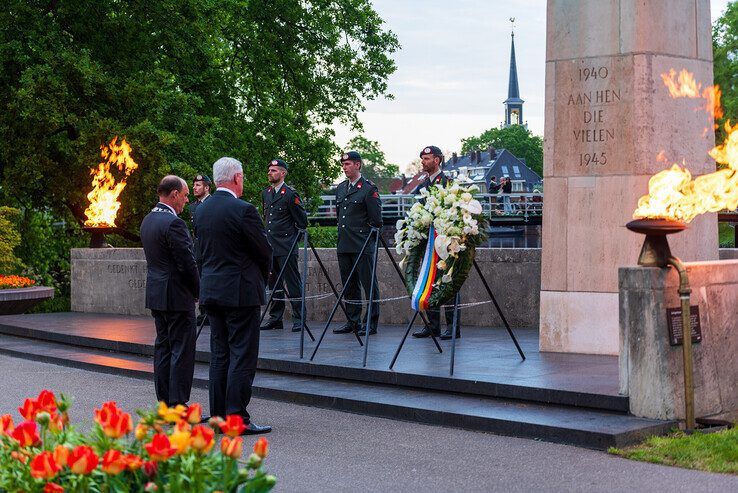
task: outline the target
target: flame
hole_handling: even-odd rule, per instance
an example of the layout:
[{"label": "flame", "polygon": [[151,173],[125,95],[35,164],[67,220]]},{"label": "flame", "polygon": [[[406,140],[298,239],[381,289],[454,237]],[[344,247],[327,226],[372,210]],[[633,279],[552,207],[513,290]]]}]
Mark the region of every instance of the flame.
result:
[{"label": "flame", "polygon": [[[649,194],[641,197],[638,202],[638,207],[632,216],[636,219],[659,218],[690,222],[699,214],[738,209],[738,124],[732,127],[728,121],[725,126],[727,136],[724,142],[710,150],[709,155],[719,163],[727,166],[714,172],[700,176],[693,180],[688,168],[675,164],[669,169],[655,174],[649,181]],[[718,86],[711,86],[701,90],[701,84],[697,83],[691,73],[681,69],[678,78],[675,70],[671,69],[668,74],[661,74],[662,78],[672,97],[702,98],[706,101],[703,107],[710,115],[712,121],[723,116],[723,111],[720,105],[721,92]],[[664,154],[659,152],[658,161],[664,158]]]},{"label": "flame", "polygon": [[[117,214],[121,204],[117,199],[122,191],[126,186],[126,179],[133,171],[137,169],[138,165],[130,156],[131,148],[124,138],[119,144],[117,135],[107,145],[103,144],[100,148],[102,160],[90,173],[93,177],[92,182],[92,191],[87,195],[90,205],[85,212],[86,217],[85,226],[100,227],[114,227]],[[125,175],[117,182],[110,170],[112,164]]]}]

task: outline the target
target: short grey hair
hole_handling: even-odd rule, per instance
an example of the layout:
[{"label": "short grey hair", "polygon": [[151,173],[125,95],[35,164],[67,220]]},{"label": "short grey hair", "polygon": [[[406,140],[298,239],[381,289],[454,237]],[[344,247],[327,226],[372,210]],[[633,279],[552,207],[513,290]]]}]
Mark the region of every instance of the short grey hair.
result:
[{"label": "short grey hair", "polygon": [[213,179],[216,185],[219,185],[231,182],[237,173],[243,173],[243,167],[241,162],[234,158],[230,157],[222,157],[213,164]]}]

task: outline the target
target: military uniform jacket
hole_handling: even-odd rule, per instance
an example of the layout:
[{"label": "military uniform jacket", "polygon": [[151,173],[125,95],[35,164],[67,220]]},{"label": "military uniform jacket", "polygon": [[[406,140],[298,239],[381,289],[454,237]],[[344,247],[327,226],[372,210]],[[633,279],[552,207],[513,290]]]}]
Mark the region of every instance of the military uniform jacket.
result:
[{"label": "military uniform jacket", "polygon": [[[307,216],[299,196],[295,190],[284,183],[277,193],[273,195],[271,186],[266,188],[262,193],[262,197],[265,227],[267,232],[267,236],[275,257],[286,256],[298,233],[298,229],[305,229],[307,225]],[[297,248],[292,252],[297,255]]]},{"label": "military uniform jacket", "polygon": [[419,194],[424,188],[428,188],[437,184],[441,184],[444,188],[448,183],[450,181],[448,177],[442,171],[434,178],[431,183],[430,176],[429,176],[415,189],[414,194]]},{"label": "military uniform jacket", "polygon": [[[381,203],[376,185],[362,176],[354,187],[350,187],[350,183],[347,179],[336,187],[336,204],[338,231],[337,253],[359,253],[370,232],[372,227],[380,228],[382,224]],[[364,252],[368,254],[372,252],[373,244],[369,244]]]},{"label": "military uniform jacket", "polygon": [[145,297],[146,307],[153,310],[170,311],[186,311],[194,309],[195,299],[199,297],[200,280],[192,250],[192,242],[185,222],[161,202],[143,219],[140,229],[140,233],[147,264],[147,279]]},{"label": "military uniform jacket", "polygon": [[[193,225],[194,227],[194,219],[197,208],[200,205],[211,197],[210,193],[202,200],[197,200],[189,204],[189,208],[192,219]],[[199,265],[200,261],[201,263],[201,258],[198,238],[195,236],[193,240],[194,246],[193,250],[194,252],[195,258]]]}]

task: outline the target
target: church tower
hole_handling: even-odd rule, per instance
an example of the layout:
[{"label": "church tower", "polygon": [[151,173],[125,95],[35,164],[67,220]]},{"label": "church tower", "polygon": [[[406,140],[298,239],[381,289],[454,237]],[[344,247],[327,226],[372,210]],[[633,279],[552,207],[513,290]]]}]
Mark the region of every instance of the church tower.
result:
[{"label": "church tower", "polygon": [[524,101],[520,98],[516,62],[514,40],[514,18],[509,19],[513,25],[513,30],[511,34],[511,50],[509,75],[508,98],[504,101],[505,109],[505,126],[524,123],[523,116],[523,105]]}]

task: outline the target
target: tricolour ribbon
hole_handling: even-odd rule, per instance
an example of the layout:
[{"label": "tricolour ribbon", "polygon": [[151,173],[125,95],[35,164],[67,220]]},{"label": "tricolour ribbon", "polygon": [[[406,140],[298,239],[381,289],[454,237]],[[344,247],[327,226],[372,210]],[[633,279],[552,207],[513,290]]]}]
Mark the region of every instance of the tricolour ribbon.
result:
[{"label": "tricolour ribbon", "polygon": [[413,310],[422,311],[429,309],[429,302],[437,273],[437,265],[439,258],[435,250],[434,246],[436,234],[433,224],[431,224],[429,231],[427,243],[422,263],[421,264],[418,277],[411,299],[411,306]]}]

